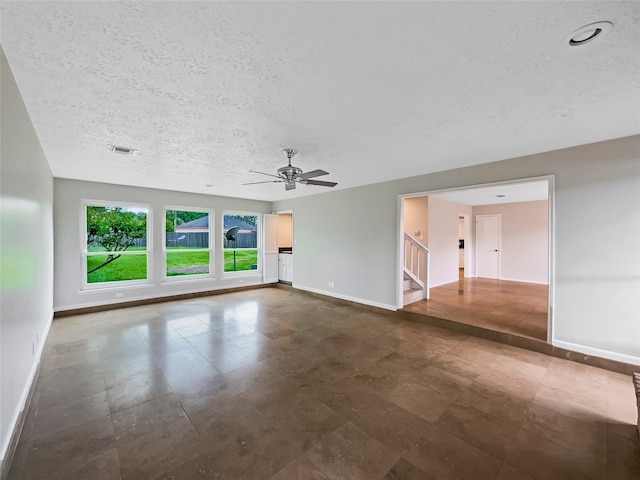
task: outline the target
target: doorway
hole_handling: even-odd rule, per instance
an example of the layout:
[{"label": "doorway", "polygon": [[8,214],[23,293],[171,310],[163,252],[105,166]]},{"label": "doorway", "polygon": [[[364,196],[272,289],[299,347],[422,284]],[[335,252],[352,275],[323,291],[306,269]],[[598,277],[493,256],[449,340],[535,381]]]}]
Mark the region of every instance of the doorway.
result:
[{"label": "doorway", "polygon": [[[398,307],[416,313],[469,324],[476,322],[483,328],[544,341],[550,344],[553,337],[552,325],[553,285],[553,175],[534,178],[399,196],[399,228],[405,226],[404,199],[421,197],[429,207],[428,216],[429,222],[424,242],[431,252],[430,268],[441,269],[430,276],[447,281],[430,283],[430,298],[405,305],[401,296]],[[453,242],[447,240],[451,226],[432,222],[443,219],[443,212],[451,212],[451,221],[457,234],[456,253],[450,251]],[[399,262],[402,266],[403,242],[399,242]],[[399,297],[403,293],[402,278],[399,274],[398,283]],[[533,209],[539,215],[534,222],[530,213]],[[530,230],[534,223],[536,229],[532,236]],[[442,268],[453,270],[444,274]],[[440,209],[432,212],[432,205]]]},{"label": "doorway", "polygon": [[293,224],[293,210],[275,212],[277,216],[277,236],[278,258],[278,281],[284,283],[293,284],[294,268],[294,251]]}]

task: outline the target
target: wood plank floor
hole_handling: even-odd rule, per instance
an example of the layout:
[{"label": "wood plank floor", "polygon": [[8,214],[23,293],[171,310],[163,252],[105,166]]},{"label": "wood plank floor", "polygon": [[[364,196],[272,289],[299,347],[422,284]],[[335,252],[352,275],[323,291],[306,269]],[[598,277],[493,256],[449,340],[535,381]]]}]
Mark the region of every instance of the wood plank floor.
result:
[{"label": "wood plank floor", "polygon": [[445,319],[529,338],[546,341],[547,335],[548,285],[479,278],[464,278],[462,273],[458,281],[437,287],[431,289],[431,298],[405,306],[404,310]]}]

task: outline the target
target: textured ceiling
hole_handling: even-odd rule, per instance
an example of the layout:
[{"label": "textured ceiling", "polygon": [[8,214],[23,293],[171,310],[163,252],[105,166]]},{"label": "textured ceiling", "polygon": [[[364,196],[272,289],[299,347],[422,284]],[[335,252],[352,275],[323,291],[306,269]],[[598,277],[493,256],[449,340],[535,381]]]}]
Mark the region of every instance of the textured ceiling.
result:
[{"label": "textured ceiling", "polygon": [[[520,156],[640,133],[640,2],[80,2],[2,2],[1,41],[55,177],[61,177],[266,200],[273,200],[327,191],[322,187],[303,186],[286,193],[282,184],[242,186],[243,182],[269,180],[248,170],[273,172],[285,163],[282,147],[299,149],[293,163],[306,171],[322,167],[331,174],[320,179],[337,182],[337,189]],[[605,19],[615,26],[606,36],[582,47],[569,47],[561,41],[575,29]],[[136,155],[122,156],[105,151],[108,143],[138,148]]]}]

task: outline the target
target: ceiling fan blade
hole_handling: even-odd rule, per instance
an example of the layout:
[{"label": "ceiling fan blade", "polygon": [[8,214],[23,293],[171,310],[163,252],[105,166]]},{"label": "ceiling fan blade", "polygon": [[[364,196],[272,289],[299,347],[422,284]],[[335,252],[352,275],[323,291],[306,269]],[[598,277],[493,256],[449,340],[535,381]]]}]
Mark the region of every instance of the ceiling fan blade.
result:
[{"label": "ceiling fan blade", "polygon": [[291,182],[293,183],[286,183],[285,187],[286,191],[292,190],[296,188],[295,183]]},{"label": "ceiling fan blade", "polygon": [[329,187],[334,187],[338,184],[335,182],[322,181],[314,180],[307,180],[302,183],[304,183],[308,185],[313,185]]},{"label": "ceiling fan blade", "polygon": [[273,177],[277,178],[281,178],[280,176],[271,174],[258,171],[250,170],[250,172],[255,173],[256,173]]},{"label": "ceiling fan blade", "polygon": [[272,181],[268,181],[252,182],[240,184],[243,185],[251,185],[255,184],[272,183],[280,183],[285,181],[283,180],[276,180]]},{"label": "ceiling fan blade", "polygon": [[297,176],[297,178],[302,179],[307,179],[320,176],[326,175],[330,174],[329,173],[323,170],[319,169],[316,170],[315,170],[303,173]]}]

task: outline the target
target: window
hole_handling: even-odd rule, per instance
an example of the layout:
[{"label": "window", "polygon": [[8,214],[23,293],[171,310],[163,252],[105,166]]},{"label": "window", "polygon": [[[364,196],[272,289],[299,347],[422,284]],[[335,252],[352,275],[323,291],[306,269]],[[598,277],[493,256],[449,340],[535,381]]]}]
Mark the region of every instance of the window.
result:
[{"label": "window", "polygon": [[140,281],[149,279],[148,259],[149,255],[148,242],[148,218],[150,213],[148,208],[143,206],[123,205],[115,204],[107,205],[85,204],[84,212],[85,216],[85,242],[86,248],[83,253],[84,259],[86,285],[130,281]]},{"label": "window", "polygon": [[211,264],[210,220],[213,216],[210,210],[201,210],[197,211],[176,209],[166,209],[165,214],[165,277],[181,277],[199,275],[208,275],[212,273]]},{"label": "window", "polygon": [[237,272],[254,270],[258,270],[258,249],[259,215],[236,215],[226,214],[223,218],[224,265],[224,272]]}]

